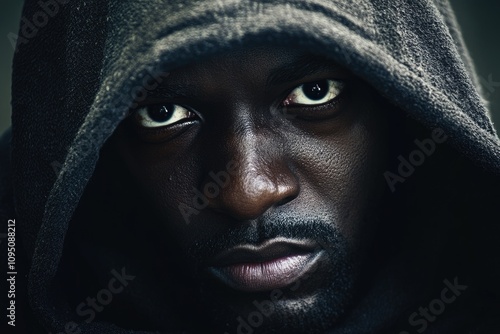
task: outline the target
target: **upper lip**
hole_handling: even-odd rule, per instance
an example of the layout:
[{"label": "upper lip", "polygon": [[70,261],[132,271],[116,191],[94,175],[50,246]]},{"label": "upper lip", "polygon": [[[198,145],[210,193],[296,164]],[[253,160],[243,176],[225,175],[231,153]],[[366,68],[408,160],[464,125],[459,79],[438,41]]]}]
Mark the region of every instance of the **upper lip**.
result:
[{"label": "upper lip", "polygon": [[259,245],[247,244],[242,244],[221,252],[212,259],[211,266],[216,267],[221,267],[246,263],[261,263],[284,257],[300,254],[304,254],[311,253],[317,250],[317,245],[315,242],[308,240],[301,240],[281,238],[277,238],[273,239],[270,239]]}]

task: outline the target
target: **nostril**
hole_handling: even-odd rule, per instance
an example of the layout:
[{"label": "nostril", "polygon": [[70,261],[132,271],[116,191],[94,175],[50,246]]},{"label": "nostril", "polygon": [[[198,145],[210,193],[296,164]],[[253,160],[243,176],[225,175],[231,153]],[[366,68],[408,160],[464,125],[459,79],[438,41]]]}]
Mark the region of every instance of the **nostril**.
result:
[{"label": "nostril", "polygon": [[293,200],[298,196],[295,195],[290,195],[292,196],[288,196],[279,201],[275,203],[275,206],[281,206],[287,204],[287,203],[292,201]]},{"label": "nostril", "polygon": [[209,207],[215,212],[219,213],[223,212],[239,220],[245,220],[257,218],[271,208],[283,205],[291,201],[299,195],[299,188],[298,179],[287,166],[279,165],[275,162],[264,161],[256,158],[255,161],[251,161],[238,163],[239,167],[230,173],[231,177],[227,176],[227,181],[217,194],[214,193],[209,200]]}]

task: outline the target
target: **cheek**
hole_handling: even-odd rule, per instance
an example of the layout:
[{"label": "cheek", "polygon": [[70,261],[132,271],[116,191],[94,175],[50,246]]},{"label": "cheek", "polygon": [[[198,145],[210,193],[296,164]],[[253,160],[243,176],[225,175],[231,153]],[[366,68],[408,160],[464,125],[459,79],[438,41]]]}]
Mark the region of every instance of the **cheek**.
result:
[{"label": "cheek", "polygon": [[190,225],[183,217],[179,208],[181,204],[187,204],[191,206],[195,186],[199,178],[198,164],[193,155],[185,154],[185,148],[189,141],[189,136],[181,138],[171,145],[157,144],[159,145],[142,144],[131,136],[125,136],[125,133],[117,133],[114,144],[120,155],[134,182],[138,185],[139,193],[133,195],[139,197],[141,202],[145,204],[141,209],[148,218],[143,224],[160,224],[162,229],[171,234],[180,235],[185,234]]},{"label": "cheek", "polygon": [[371,228],[366,226],[370,221],[371,210],[382,196],[383,190],[383,174],[386,158],[385,124],[383,118],[378,118],[379,112],[372,107],[358,106],[362,111],[357,113],[353,119],[345,120],[344,124],[326,136],[301,138],[301,146],[296,148],[295,160],[300,174],[301,184],[301,195],[307,210],[315,210],[321,212],[327,212],[332,216],[335,223],[346,237],[352,240],[359,240],[370,234]]}]

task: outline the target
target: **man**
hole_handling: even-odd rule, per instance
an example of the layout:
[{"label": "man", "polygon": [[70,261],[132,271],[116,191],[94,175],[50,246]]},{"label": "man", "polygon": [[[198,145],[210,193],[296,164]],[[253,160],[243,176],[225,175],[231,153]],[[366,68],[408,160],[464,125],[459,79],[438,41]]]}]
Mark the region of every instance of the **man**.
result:
[{"label": "man", "polygon": [[[76,333],[423,333],[485,333],[499,329],[497,224],[495,216],[500,166],[500,146],[479,94],[476,77],[446,2],[362,1],[337,1],[212,2],[120,1],[50,2],[52,18],[33,40],[19,41],[14,68],[12,145],[11,184],[15,195],[4,194],[5,219],[15,219],[23,251],[17,251],[28,280],[18,277],[18,284],[28,289],[18,300],[30,302],[22,314],[31,321],[29,332]],[[27,1],[24,11],[26,18],[38,15],[41,4]]]}]

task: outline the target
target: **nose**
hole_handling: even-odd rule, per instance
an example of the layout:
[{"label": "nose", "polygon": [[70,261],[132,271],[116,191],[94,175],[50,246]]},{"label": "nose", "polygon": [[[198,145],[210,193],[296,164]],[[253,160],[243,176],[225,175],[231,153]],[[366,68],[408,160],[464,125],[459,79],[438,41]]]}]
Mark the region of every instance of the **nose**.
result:
[{"label": "nose", "polygon": [[283,149],[270,136],[266,136],[247,129],[239,133],[233,132],[225,145],[227,151],[223,160],[226,161],[225,170],[217,172],[210,172],[208,177],[204,183],[205,188],[209,182],[218,182],[220,189],[218,196],[213,196],[209,201],[209,207],[216,211],[221,212],[237,220],[249,220],[257,218],[273,207],[284,205],[298,196],[299,192],[299,184],[298,179],[291,169]]}]

